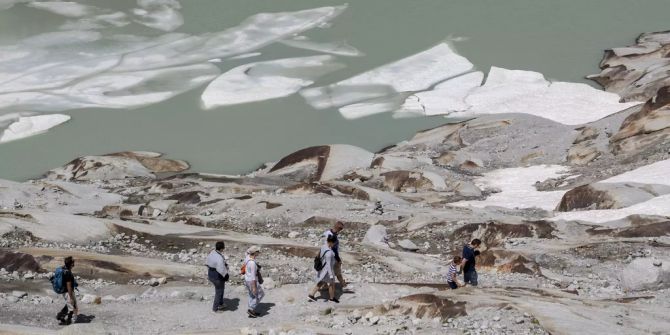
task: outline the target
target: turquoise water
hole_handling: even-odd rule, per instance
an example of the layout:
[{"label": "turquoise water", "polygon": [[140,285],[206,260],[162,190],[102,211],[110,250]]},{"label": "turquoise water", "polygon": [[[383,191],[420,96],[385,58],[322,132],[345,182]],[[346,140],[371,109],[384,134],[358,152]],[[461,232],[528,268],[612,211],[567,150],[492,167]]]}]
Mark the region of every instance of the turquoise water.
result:
[{"label": "turquoise water", "polygon": [[[434,1],[361,0],[349,2],[346,10],[332,21],[329,27],[311,29],[303,34],[312,40],[324,42],[344,40],[365,54],[361,57],[336,57],[346,67],[320,78],[314,85],[326,85],[427,49],[448,38],[464,37],[453,44],[456,50],[485,72],[492,65],[508,68],[539,71],[549,78],[566,81],[589,82],[582,77],[596,72],[603,49],[630,44],[639,33],[669,29],[667,20],[670,4],[667,0],[580,0]],[[81,109],[63,112],[72,116],[72,120],[41,135],[0,145],[0,178],[19,180],[35,177],[78,156],[126,150],[146,150],[166,153],[170,157],[188,160],[196,171],[218,173],[244,173],[302,147],[332,143],[349,143],[374,151],[412,136],[416,131],[447,122],[443,117],[403,119],[394,119],[387,113],[356,120],[346,120],[334,109],[314,110],[297,94],[283,98],[206,110],[199,107],[203,86],[162,102],[137,109]],[[181,5],[184,24],[174,31],[192,34],[219,31],[238,25],[244,19],[257,13],[300,10],[324,6],[343,5],[341,1],[310,0],[240,1],[205,0],[182,0]],[[0,11],[0,45],[12,45],[32,35],[56,30],[66,19],[58,15],[17,4],[9,10]],[[225,61],[216,65],[223,71],[248,62],[320,54],[275,43],[256,50],[263,54],[256,58]],[[162,32],[134,24],[114,30],[121,33],[145,36],[159,36]],[[135,1],[85,1],[85,3],[125,11],[135,6]]]}]

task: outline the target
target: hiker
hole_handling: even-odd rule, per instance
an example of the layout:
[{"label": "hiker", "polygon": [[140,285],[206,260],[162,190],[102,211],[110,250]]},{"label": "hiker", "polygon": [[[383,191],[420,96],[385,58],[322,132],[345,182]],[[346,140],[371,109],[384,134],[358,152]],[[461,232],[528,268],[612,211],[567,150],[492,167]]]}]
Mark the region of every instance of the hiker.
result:
[{"label": "hiker", "polygon": [[218,241],[215,245],[215,249],[210,252],[206,259],[206,265],[208,268],[208,279],[214,286],[215,290],[213,306],[213,312],[222,312],[225,307],[223,302],[223,298],[225,289],[225,283],[229,280],[228,265],[223,254],[223,250],[225,249],[225,245],[223,241]]},{"label": "hiker", "polygon": [[343,288],[347,286],[347,284],[342,275],[342,261],[340,257],[339,250],[339,243],[338,234],[344,229],[344,225],[341,221],[337,221],[333,227],[333,228],[328,230],[323,234],[326,239],[324,246],[328,246],[328,238],[333,235],[334,239],[334,243],[331,248],[334,254],[334,258],[335,262],[334,267],[334,273]]},{"label": "hiker", "polygon": [[62,295],[66,305],[58,312],[56,317],[61,325],[68,325],[72,323],[72,319],[74,314],[76,324],[78,322],[79,314],[77,301],[74,291],[78,285],[72,273],[72,269],[75,264],[73,257],[69,256],[64,259],[64,265],[57,268],[51,280],[55,292]]},{"label": "hiker", "polygon": [[448,269],[447,276],[447,282],[451,289],[456,289],[459,287],[465,286],[465,284],[458,282],[458,272],[459,274],[458,268],[461,264],[462,260],[462,257],[458,255],[453,257],[452,263],[450,265]]},{"label": "hiker", "polygon": [[470,243],[465,245],[463,249],[462,259],[462,269],[464,276],[464,283],[469,284],[473,286],[477,286],[478,282],[477,281],[478,277],[475,266],[476,262],[475,258],[480,254],[479,250],[478,250],[481,245],[481,240],[477,239],[473,239]]},{"label": "hiker", "polygon": [[257,246],[252,246],[247,250],[246,255],[242,269],[244,276],[244,283],[249,295],[248,309],[247,313],[250,318],[255,318],[260,316],[260,314],[256,312],[256,308],[264,296],[264,292],[261,285],[262,283],[262,277],[260,273],[261,266],[257,264],[256,258],[260,253],[260,248]]},{"label": "hiker", "polygon": [[334,249],[337,241],[336,235],[329,235],[327,238],[327,244],[321,247],[319,255],[321,269],[317,272],[317,283],[308,296],[311,301],[317,301],[315,295],[319,290],[325,286],[328,286],[329,300],[339,304],[339,300],[335,298],[335,266],[336,262]]}]

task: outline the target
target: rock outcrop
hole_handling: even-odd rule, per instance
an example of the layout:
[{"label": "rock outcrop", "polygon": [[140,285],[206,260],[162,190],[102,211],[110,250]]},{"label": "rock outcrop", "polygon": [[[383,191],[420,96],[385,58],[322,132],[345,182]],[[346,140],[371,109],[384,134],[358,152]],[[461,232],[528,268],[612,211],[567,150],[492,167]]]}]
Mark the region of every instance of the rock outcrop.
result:
[{"label": "rock outcrop", "polygon": [[637,183],[594,183],[587,185],[579,186],[567,192],[563,197],[557,208],[558,211],[568,211],[590,209],[616,209],[631,206],[646,201],[664,194],[670,193],[670,186],[664,185],[645,184]]},{"label": "rock outcrop", "polygon": [[670,85],[659,89],[656,94],[645,103],[641,110],[631,115],[623,121],[619,130],[610,140],[613,152],[616,153],[627,153],[636,152],[654,147],[658,147],[666,143],[670,143]]},{"label": "rock outcrop", "polygon": [[282,176],[297,181],[313,181],[330,180],[342,177],[346,173],[357,168],[368,167],[371,163],[374,155],[366,150],[353,146],[352,145],[328,145],[311,147],[299,150],[283,158],[272,167],[268,173],[269,175]]},{"label": "rock outcrop", "polygon": [[623,101],[644,101],[653,97],[660,88],[670,85],[670,56],[670,31],[641,34],[636,41],[636,45],[606,50],[604,57],[600,64],[601,73],[587,77],[594,80],[604,87],[606,91],[617,93],[621,96]]},{"label": "rock outcrop", "polygon": [[140,177],[149,178],[155,178],[157,173],[181,172],[187,170],[190,166],[184,161],[167,159],[161,158],[162,154],[150,152],[129,151],[116,153],[100,156],[86,156],[78,158],[60,168],[55,169],[48,172],[46,178],[52,179],[72,181],[115,180]]}]

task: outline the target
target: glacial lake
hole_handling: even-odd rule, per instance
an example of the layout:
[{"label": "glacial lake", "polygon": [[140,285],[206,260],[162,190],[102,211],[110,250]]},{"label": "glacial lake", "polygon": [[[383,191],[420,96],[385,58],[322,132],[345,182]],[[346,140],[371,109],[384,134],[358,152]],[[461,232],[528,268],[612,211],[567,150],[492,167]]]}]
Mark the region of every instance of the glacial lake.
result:
[{"label": "glacial lake", "polygon": [[[144,1],[149,11],[169,3],[172,7],[157,14],[164,25],[158,28],[138,23],[147,10],[138,7],[138,2],[129,0],[71,0],[89,7],[82,8],[45,10],[26,1],[0,0],[0,48],[11,51],[14,46],[35,43],[58,43],[57,39],[35,42],[34,36],[55,31],[96,31],[85,47],[76,42],[66,41],[54,57],[67,58],[69,51],[74,55],[116,46],[105,38],[122,35],[125,41],[149,43],[168,33],[196,36],[232,29],[257,13],[290,12],[330,6],[346,6],[339,15],[315,27],[301,31],[298,35],[314,43],[346,43],[360,52],[358,56],[332,55],[340,67],[315,79],[311,87],[331,84],[428,49],[445,40],[479,70],[486,72],[492,66],[541,72],[549,79],[593,84],[584,76],[599,72],[598,65],[604,49],[629,45],[641,32],[669,30],[670,0],[474,0],[361,0],[346,2],[331,0],[218,0]],[[134,150],[163,152],[169,157],[189,161],[193,171],[230,174],[245,173],[303,147],[322,144],[347,143],[375,151],[410,137],[417,131],[449,122],[443,117],[394,118],[389,112],[353,120],[344,119],[336,108],[314,109],[300,94],[204,110],[200,104],[206,82],[162,101],[138,107],[120,108],[76,108],[52,112],[70,115],[71,120],[40,135],[0,144],[0,178],[18,180],[34,178],[79,156]],[[234,52],[213,63],[222,73],[247,63],[326,54],[272,41],[251,50]],[[9,75],[0,70],[0,85],[11,76],[32,73],[41,64],[28,61]],[[123,12],[98,25],[91,24],[93,15],[104,15]],[[32,112],[22,107],[3,107],[0,103],[0,116],[13,112]],[[262,25],[256,33],[243,38],[257,38],[275,27]],[[184,24],[165,19],[166,14],[176,14]],[[154,58],[146,57],[146,67],[156,66]],[[0,87],[0,99],[9,89]],[[245,58],[229,58],[256,52]],[[145,85],[161,86],[158,80]],[[0,51],[0,64],[6,56]]]}]

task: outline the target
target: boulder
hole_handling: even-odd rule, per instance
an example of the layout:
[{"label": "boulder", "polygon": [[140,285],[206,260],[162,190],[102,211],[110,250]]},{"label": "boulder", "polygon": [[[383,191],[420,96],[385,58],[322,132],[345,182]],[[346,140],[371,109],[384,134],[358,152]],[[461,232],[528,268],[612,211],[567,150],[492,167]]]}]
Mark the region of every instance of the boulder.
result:
[{"label": "boulder", "polygon": [[388,237],[386,227],[382,225],[374,225],[369,228],[364,237],[363,243],[369,244],[377,246],[388,247]]},{"label": "boulder", "polygon": [[667,56],[670,52],[670,31],[641,34],[636,41],[636,45],[620,48],[614,48],[606,51],[600,66],[602,71],[598,74],[587,77],[594,80],[604,87],[606,91],[617,93],[621,96],[623,101],[643,101],[652,97],[661,87],[670,86],[670,76],[667,75],[670,70],[670,63]]},{"label": "boulder", "polygon": [[284,176],[292,180],[313,182],[311,181],[332,180],[343,177],[347,173],[356,169],[369,167],[375,155],[363,149],[349,145],[337,144],[335,145],[315,146],[299,150],[283,158],[272,167],[269,172],[270,175]]},{"label": "boulder", "polygon": [[94,295],[90,294],[86,294],[81,298],[81,302],[85,304],[100,304],[101,302],[101,297]]},{"label": "boulder", "polygon": [[408,239],[405,239],[398,241],[398,245],[403,249],[410,251],[416,251],[420,249],[417,245],[410,240]]},{"label": "boulder", "polygon": [[444,179],[435,173],[427,172],[408,171],[404,170],[400,170],[396,171],[391,171],[380,174],[383,179],[383,184],[385,189],[390,191],[397,192],[406,191],[410,188],[420,192],[433,190],[440,191],[445,189],[446,185]]},{"label": "boulder", "polygon": [[657,93],[654,97],[649,99],[639,111],[632,114],[624,120],[618,132],[611,137],[610,142],[612,149],[615,154],[639,151],[643,149],[664,144],[670,143],[670,85],[659,89]]},{"label": "boulder", "polygon": [[163,159],[159,153],[145,152],[122,152],[99,156],[86,156],[78,158],[74,160],[62,167],[49,171],[46,177],[53,180],[81,181],[85,180],[89,181],[94,180],[117,180],[136,177],[155,178],[155,173],[177,172],[186,171],[189,167],[188,163],[178,160]]},{"label": "boulder", "polygon": [[454,190],[457,195],[464,197],[478,197],[482,196],[482,191],[473,182],[469,181],[457,181],[454,186]]},{"label": "boulder", "polygon": [[15,290],[11,292],[11,296],[21,299],[28,296],[28,295],[25,291]]},{"label": "boulder", "polygon": [[0,263],[5,270],[10,272],[17,271],[38,272],[42,269],[39,264],[32,255],[27,254],[23,253],[6,250],[0,250]]},{"label": "boulder", "polygon": [[656,266],[654,263],[660,261],[650,258],[636,258],[624,268],[621,274],[621,282],[622,288],[632,291],[649,290],[656,290],[670,287],[670,266],[668,260],[662,261],[660,266]]},{"label": "boulder", "polygon": [[562,198],[556,210],[564,212],[583,209],[616,209],[626,207],[649,200],[658,196],[670,193],[670,186],[665,185],[634,183],[594,183],[577,187],[565,193]]},{"label": "boulder", "polygon": [[128,294],[120,296],[115,300],[119,301],[124,302],[132,302],[136,300],[137,300],[137,295],[133,294]]},{"label": "boulder", "polygon": [[602,153],[597,149],[592,141],[588,141],[584,142],[581,142],[572,146],[569,150],[567,156],[567,160],[569,164],[574,165],[585,165],[593,161],[599,157]]}]

